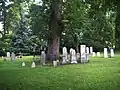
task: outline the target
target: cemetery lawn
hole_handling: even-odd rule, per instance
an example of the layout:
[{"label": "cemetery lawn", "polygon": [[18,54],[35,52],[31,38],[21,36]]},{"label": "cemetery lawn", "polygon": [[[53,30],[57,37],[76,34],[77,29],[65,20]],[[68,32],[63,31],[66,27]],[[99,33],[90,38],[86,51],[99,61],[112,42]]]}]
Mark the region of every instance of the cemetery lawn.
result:
[{"label": "cemetery lawn", "polygon": [[[24,57],[20,60],[18,60],[14,62],[7,61],[3,61],[1,57],[0,60],[0,90],[120,90],[120,53],[117,53],[115,57],[116,58],[111,58],[105,59],[101,57],[99,57],[91,58],[90,62],[86,64],[77,64],[60,66],[56,68],[49,66],[38,66],[35,68],[30,68],[31,60],[32,62],[32,58],[31,56],[27,57]],[[21,67],[21,62],[24,60],[26,62],[27,66],[25,67]]]}]

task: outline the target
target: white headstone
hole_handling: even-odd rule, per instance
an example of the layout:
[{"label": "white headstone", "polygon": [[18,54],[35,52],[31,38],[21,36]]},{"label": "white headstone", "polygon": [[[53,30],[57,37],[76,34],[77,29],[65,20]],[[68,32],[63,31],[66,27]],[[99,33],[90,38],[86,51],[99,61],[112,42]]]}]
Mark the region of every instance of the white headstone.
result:
[{"label": "white headstone", "polygon": [[108,55],[107,48],[104,48],[104,58],[108,58]]},{"label": "white headstone", "polygon": [[90,52],[89,51],[89,47],[86,47],[86,53],[89,54]]},{"label": "white headstone", "polygon": [[97,56],[100,57],[100,52],[97,52]]},{"label": "white headstone", "polygon": [[75,63],[76,64],[77,63],[76,54],[75,50],[72,50],[71,53],[71,63]]},{"label": "white headstone", "polygon": [[96,53],[95,52],[92,53],[93,55],[94,58],[96,55]]},{"label": "white headstone", "polygon": [[66,64],[67,62],[67,58],[68,60],[67,55],[67,48],[65,47],[63,47],[63,51],[62,58],[62,64]]},{"label": "white headstone", "polygon": [[114,49],[110,49],[110,53],[111,57],[114,57]]},{"label": "white headstone", "polygon": [[90,47],[90,52],[92,55],[93,51],[93,47]]},{"label": "white headstone", "polygon": [[57,67],[57,65],[58,61],[53,61],[53,66],[56,67]]},{"label": "white headstone", "polygon": [[14,53],[12,51],[11,57],[11,61],[14,61],[15,59],[16,58]]},{"label": "white headstone", "polygon": [[45,65],[46,56],[45,51],[42,51],[41,54],[40,61],[41,59],[41,64],[44,65]]},{"label": "white headstone", "polygon": [[7,52],[7,58],[10,58],[10,52]]},{"label": "white headstone", "polygon": [[35,62],[32,62],[31,68],[35,68],[36,67]]},{"label": "white headstone", "polygon": [[25,66],[25,62],[22,62],[22,66],[24,67]]},{"label": "white headstone", "polygon": [[82,63],[86,62],[87,58],[86,57],[86,45],[81,45],[80,47],[81,59],[81,63]]}]

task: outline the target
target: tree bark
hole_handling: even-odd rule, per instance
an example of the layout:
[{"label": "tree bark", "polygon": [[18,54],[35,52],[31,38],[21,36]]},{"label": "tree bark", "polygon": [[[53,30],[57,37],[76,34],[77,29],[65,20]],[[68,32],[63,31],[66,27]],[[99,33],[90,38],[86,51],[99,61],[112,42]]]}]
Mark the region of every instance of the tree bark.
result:
[{"label": "tree bark", "polygon": [[62,1],[64,0],[51,0],[51,7],[50,8],[51,12],[49,25],[50,35],[48,42],[48,46],[47,59],[51,61],[56,60],[58,59],[59,55],[59,46],[60,42],[61,28],[61,24],[62,20],[61,16],[62,8]]},{"label": "tree bark", "polygon": [[60,38],[61,37],[57,36],[53,38],[48,41],[48,52],[47,56],[48,58],[47,59],[51,61],[56,60],[59,58],[59,48]]}]

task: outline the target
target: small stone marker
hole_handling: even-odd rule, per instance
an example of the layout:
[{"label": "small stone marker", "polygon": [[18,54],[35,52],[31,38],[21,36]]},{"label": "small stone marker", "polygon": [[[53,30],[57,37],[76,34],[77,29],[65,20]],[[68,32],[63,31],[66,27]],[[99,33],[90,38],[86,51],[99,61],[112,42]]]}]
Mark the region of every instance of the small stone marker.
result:
[{"label": "small stone marker", "polygon": [[90,47],[90,52],[92,55],[93,51],[93,47]]},{"label": "small stone marker", "polygon": [[57,61],[53,61],[53,66],[56,67],[57,67]]},{"label": "small stone marker", "polygon": [[42,50],[41,55],[40,59],[41,57],[40,61],[41,59],[41,64],[44,65],[45,65],[46,56],[45,51],[43,51]]},{"label": "small stone marker", "polygon": [[100,57],[100,52],[97,52],[97,56]]},{"label": "small stone marker", "polygon": [[111,57],[114,57],[114,49],[110,49],[110,53]]},{"label": "small stone marker", "polygon": [[11,57],[11,61],[14,61],[16,57],[15,56],[14,52],[12,52]]},{"label": "small stone marker", "polygon": [[96,55],[95,51],[94,53],[93,51],[93,57],[97,56]]},{"label": "small stone marker", "polygon": [[7,58],[10,58],[10,52],[7,52]]},{"label": "small stone marker", "polygon": [[71,63],[74,64],[72,63],[76,64],[77,63],[76,54],[75,50],[73,49],[71,52]]},{"label": "small stone marker", "polygon": [[31,67],[31,68],[35,68],[36,66],[34,61],[33,60]]},{"label": "small stone marker", "polygon": [[25,67],[25,62],[22,62],[22,66]]},{"label": "small stone marker", "polygon": [[62,60],[62,64],[66,64],[67,62],[67,48],[65,47],[63,47],[63,51]]},{"label": "small stone marker", "polygon": [[108,55],[107,48],[104,48],[104,58],[108,58]]}]

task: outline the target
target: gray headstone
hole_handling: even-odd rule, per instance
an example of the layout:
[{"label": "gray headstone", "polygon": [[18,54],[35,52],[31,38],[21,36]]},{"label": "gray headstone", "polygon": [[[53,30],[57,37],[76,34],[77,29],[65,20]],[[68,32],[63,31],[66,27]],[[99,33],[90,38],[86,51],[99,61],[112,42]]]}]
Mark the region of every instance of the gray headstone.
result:
[{"label": "gray headstone", "polygon": [[80,53],[77,53],[77,60],[79,63],[80,59]]},{"label": "gray headstone", "polygon": [[70,62],[71,60],[73,48],[70,48]]},{"label": "gray headstone", "polygon": [[74,62],[76,64],[77,63],[76,54],[75,50],[73,49],[71,52],[71,61],[72,65]]},{"label": "gray headstone", "polygon": [[86,61],[87,63],[90,59],[90,54],[86,54]]},{"label": "gray headstone", "polygon": [[15,59],[15,55],[12,51],[11,57],[11,61],[14,61]]},{"label": "gray headstone", "polygon": [[41,59],[41,64],[44,65],[45,65],[46,56],[45,51],[42,51],[41,53],[41,57],[40,61]]}]

